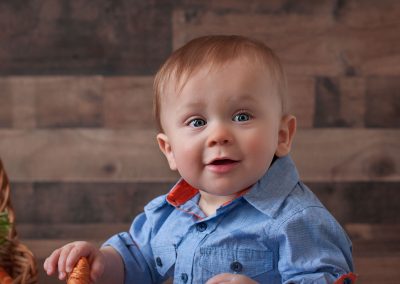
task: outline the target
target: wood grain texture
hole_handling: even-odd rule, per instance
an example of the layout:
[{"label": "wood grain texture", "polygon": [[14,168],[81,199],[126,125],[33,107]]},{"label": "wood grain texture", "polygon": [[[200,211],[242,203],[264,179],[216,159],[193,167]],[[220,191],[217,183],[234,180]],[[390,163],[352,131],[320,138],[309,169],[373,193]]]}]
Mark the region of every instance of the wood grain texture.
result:
[{"label": "wood grain texture", "polygon": [[334,129],[307,129],[298,131],[295,138],[292,153],[294,159],[301,175],[305,181],[379,181],[399,181],[399,155],[394,154],[399,152],[399,144],[400,132],[397,130],[388,130],[340,129],[336,128]]},{"label": "wood grain texture", "polygon": [[358,77],[317,77],[315,87],[315,113],[313,126],[318,127],[363,127],[364,124],[366,104],[365,91],[366,79]]},{"label": "wood grain texture", "polygon": [[155,132],[147,130],[110,130],[100,129],[96,130],[88,129],[64,129],[60,130],[39,130],[35,131],[9,130],[0,131],[0,152],[10,178],[15,181],[133,181],[175,180],[176,176],[170,171],[164,158],[156,145]]},{"label": "wood grain texture", "polygon": [[309,128],[313,127],[314,122],[315,110],[316,107],[315,102],[315,80],[313,77],[303,76],[289,76],[288,80],[288,106],[289,112],[295,116],[297,120],[297,128]]},{"label": "wood grain texture", "polygon": [[[400,14],[399,4],[393,0],[388,0],[377,6],[373,1],[352,1],[349,5],[342,1],[314,1],[310,2],[302,1],[296,4],[278,0],[274,7],[270,6],[260,10],[256,10],[250,5],[229,9],[229,4],[207,7],[207,5],[189,4],[174,10],[173,27],[174,48],[178,47],[192,38],[207,34],[240,34],[254,37],[263,41],[275,50],[281,58],[286,69],[289,74],[324,76],[355,75],[363,76],[368,75],[400,75],[400,56],[392,50],[400,48],[400,24],[396,19]],[[388,20],[381,20],[381,15],[389,14]]]},{"label": "wood grain texture", "polygon": [[[152,88],[153,82],[153,76],[102,76],[11,76],[0,79],[0,84],[2,91],[0,107],[5,108],[0,114],[3,128],[25,129],[44,128],[78,128],[83,127],[120,129],[124,128],[137,129],[155,129],[152,111],[153,92]],[[290,110],[298,119],[298,127],[303,128],[313,127],[315,102],[315,78],[304,76],[289,76],[289,86]]]},{"label": "wood grain texture", "polygon": [[124,128],[155,129],[152,109],[153,95],[153,91],[152,87],[153,83],[153,77],[135,77],[129,76],[123,77],[104,77],[104,115],[105,121],[104,126],[107,128]]},{"label": "wood grain texture", "polygon": [[12,108],[13,104],[12,99],[12,95],[7,80],[0,78],[0,128],[8,128],[12,126]]},{"label": "wood grain texture", "polygon": [[[334,216],[341,224],[381,224],[382,228],[386,228],[386,231],[381,231],[382,236],[378,239],[378,232],[370,231],[371,239],[376,239],[381,240],[385,237],[388,242],[389,238],[385,235],[387,231],[394,229],[383,226],[389,224],[400,224],[400,216],[397,212],[398,204],[400,203],[399,182],[347,182],[323,183],[319,183],[306,183],[307,186],[314,192],[324,205]],[[356,238],[361,239],[365,237],[366,231],[361,231],[362,228],[353,228],[351,229],[364,234]]]},{"label": "wood grain texture", "polygon": [[[132,221],[134,217],[143,211],[146,204],[156,197],[165,194],[169,191],[171,184],[167,183],[86,183],[41,183],[13,185],[12,198],[15,211],[18,211],[18,223],[45,224],[74,223],[76,224],[95,223],[119,223],[123,222],[128,223]],[[56,234],[53,230],[52,234]],[[56,237],[64,237],[60,235]]]},{"label": "wood grain texture", "polygon": [[366,102],[365,123],[367,127],[400,128],[400,77],[372,77],[368,79],[366,87]]},{"label": "wood grain texture", "polygon": [[[36,230],[27,230],[23,236],[27,238],[66,238],[71,235],[60,229],[59,224],[87,224],[96,223],[101,224],[128,223],[132,221],[134,217],[143,211],[144,206],[154,198],[167,193],[174,183],[166,182],[127,182],[89,183],[66,182],[60,183],[37,182],[33,183],[12,183],[12,195],[13,205],[20,225],[37,224]],[[397,209],[400,201],[399,188],[399,182],[340,182],[335,183],[325,182],[308,182],[307,185],[341,224],[379,224],[387,230],[381,230],[379,238],[378,232],[370,231],[366,228],[361,226],[351,228],[358,240],[391,240],[385,233],[394,229],[385,227],[389,224],[400,224],[400,217]],[[85,235],[89,235],[90,233],[81,232]],[[370,239],[367,238],[369,233]]]},{"label": "wood grain texture", "polygon": [[103,125],[103,105],[102,78],[97,76],[85,77],[46,77],[34,81],[36,109],[37,125],[38,128],[68,127],[99,127]]},{"label": "wood grain texture", "polygon": [[[164,158],[159,150],[155,140],[155,132],[148,130],[129,130],[81,129],[75,130],[64,129],[60,130],[39,130],[35,131],[13,130],[0,130],[0,153],[11,179],[15,181],[170,181],[176,180],[177,175],[170,171]],[[336,129],[304,129],[297,132],[292,152],[292,156],[296,163],[302,177],[306,181],[399,181],[400,156],[392,154],[399,152],[399,131],[390,129],[384,130],[375,129],[371,130],[359,129]]]},{"label": "wood grain texture", "polygon": [[148,1],[140,0],[133,3],[127,0],[115,1],[108,1],[104,0],[93,2],[88,1],[48,0],[41,1],[37,0],[26,3],[14,1],[2,1],[0,5],[0,22],[2,42],[0,46],[0,74],[6,75],[15,74],[145,74],[153,73],[171,50],[171,28],[170,24],[171,8],[169,1]]}]

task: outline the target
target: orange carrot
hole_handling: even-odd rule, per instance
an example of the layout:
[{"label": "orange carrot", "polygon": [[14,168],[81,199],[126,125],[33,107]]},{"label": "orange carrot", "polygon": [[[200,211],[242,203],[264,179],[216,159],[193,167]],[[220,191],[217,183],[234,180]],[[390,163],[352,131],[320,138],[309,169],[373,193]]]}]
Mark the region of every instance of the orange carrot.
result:
[{"label": "orange carrot", "polygon": [[84,257],[83,257],[79,259],[79,260],[75,266],[75,267],[69,276],[67,283],[68,284],[89,284],[90,282],[90,272],[88,260]]},{"label": "orange carrot", "polygon": [[0,284],[12,284],[13,282],[13,281],[10,275],[1,267],[0,268]]}]

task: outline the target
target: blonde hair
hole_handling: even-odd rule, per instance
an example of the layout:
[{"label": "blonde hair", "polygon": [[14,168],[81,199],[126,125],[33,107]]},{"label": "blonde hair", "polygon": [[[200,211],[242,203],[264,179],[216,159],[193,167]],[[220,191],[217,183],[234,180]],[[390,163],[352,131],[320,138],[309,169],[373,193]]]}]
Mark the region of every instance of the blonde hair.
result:
[{"label": "blonde hair", "polygon": [[161,97],[170,82],[175,82],[175,89],[177,91],[183,87],[192,74],[207,65],[214,66],[221,66],[237,58],[246,58],[251,59],[264,65],[270,72],[272,81],[276,84],[277,92],[281,99],[282,105],[282,112],[286,112],[286,78],[279,59],[271,49],[263,43],[259,41],[241,36],[235,35],[214,35],[210,36],[205,36],[194,39],[172,53],[156,74],[153,87],[154,89],[154,100],[153,109],[157,125],[160,131],[162,131],[162,126],[160,117],[161,107]]}]

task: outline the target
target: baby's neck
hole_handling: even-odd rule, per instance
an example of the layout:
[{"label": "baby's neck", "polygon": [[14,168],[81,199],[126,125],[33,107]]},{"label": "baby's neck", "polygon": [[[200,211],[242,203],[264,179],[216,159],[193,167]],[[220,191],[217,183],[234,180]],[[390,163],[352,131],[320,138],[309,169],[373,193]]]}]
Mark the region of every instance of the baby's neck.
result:
[{"label": "baby's neck", "polygon": [[201,210],[208,216],[215,214],[216,210],[224,204],[234,199],[236,195],[222,196],[217,196],[202,192],[201,195],[200,199],[198,204]]}]

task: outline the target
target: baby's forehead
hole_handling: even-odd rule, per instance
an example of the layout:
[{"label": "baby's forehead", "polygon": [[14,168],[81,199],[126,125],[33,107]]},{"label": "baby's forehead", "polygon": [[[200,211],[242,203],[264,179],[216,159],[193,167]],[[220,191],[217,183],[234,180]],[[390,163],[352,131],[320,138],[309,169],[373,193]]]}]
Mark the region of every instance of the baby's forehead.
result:
[{"label": "baby's forehead", "polygon": [[[266,64],[261,61],[250,58],[240,57],[242,58],[235,58],[222,62],[216,61],[208,61],[191,68],[178,73],[173,71],[165,87],[166,93],[179,95],[187,84],[189,82],[196,78],[196,80],[200,80],[215,76],[224,71],[235,71],[237,69],[227,68],[234,64],[238,64],[242,67],[245,67],[240,69],[244,78],[247,74],[246,73],[254,74],[256,72],[263,75],[263,80],[273,81],[275,79],[271,76],[273,72],[272,67]],[[224,83],[229,84],[229,81]]]}]

